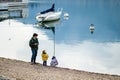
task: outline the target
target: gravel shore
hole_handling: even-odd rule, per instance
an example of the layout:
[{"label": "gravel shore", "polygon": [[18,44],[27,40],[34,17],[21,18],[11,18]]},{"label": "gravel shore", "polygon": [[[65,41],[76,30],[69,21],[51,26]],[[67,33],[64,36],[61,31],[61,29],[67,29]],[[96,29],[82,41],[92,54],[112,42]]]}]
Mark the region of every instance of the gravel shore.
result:
[{"label": "gravel shore", "polygon": [[120,80],[120,75],[115,75],[105,74],[95,73],[82,71],[71,69],[66,68],[54,67],[47,66],[47,67],[42,66],[42,64],[38,64],[32,65],[28,62],[27,62],[16,60],[9,59],[3,58],[0,57],[0,80]]}]

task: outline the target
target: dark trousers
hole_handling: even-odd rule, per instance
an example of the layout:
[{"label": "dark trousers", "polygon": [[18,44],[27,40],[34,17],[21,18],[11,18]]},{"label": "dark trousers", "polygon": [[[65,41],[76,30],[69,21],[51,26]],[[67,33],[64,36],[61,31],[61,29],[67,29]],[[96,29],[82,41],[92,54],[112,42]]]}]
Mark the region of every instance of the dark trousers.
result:
[{"label": "dark trousers", "polygon": [[47,61],[43,61],[43,66],[47,66]]},{"label": "dark trousers", "polygon": [[32,49],[31,48],[32,52],[31,62],[36,63],[36,62],[37,50],[36,49]]}]

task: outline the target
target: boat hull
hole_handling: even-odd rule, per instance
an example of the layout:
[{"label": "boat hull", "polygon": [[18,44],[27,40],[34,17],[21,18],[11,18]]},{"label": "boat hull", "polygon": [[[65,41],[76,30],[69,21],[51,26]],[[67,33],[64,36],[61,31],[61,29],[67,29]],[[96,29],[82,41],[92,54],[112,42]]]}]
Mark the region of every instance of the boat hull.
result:
[{"label": "boat hull", "polygon": [[36,20],[40,22],[43,21],[52,21],[60,19],[61,13],[63,12],[49,12],[45,14],[40,14],[36,16]]}]

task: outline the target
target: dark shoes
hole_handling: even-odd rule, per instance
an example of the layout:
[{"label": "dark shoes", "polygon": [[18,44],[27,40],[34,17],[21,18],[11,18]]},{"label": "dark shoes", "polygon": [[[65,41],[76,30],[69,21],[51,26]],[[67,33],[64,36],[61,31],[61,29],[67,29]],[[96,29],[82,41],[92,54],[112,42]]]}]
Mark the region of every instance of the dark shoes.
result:
[{"label": "dark shoes", "polygon": [[31,65],[38,64],[35,62],[31,62]]},{"label": "dark shoes", "polygon": [[31,62],[31,66],[32,65],[35,63]]},{"label": "dark shoes", "polygon": [[48,66],[45,64],[43,64],[43,66]]}]

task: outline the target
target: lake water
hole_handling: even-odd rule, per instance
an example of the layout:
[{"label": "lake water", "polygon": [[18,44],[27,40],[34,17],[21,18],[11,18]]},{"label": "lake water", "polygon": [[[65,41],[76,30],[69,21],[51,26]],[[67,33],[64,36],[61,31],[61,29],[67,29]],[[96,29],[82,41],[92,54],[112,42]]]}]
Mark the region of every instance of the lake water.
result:
[{"label": "lake water", "polygon": [[[0,15],[4,15],[9,16],[5,18],[0,17],[0,37],[1,35],[0,42],[0,57],[3,57],[27,61],[29,62],[31,58],[31,50],[29,46],[29,41],[33,34],[34,33],[38,33],[39,45],[38,55],[37,58],[37,62],[42,63],[41,57],[41,53],[43,49],[45,49],[49,55],[48,64],[49,66],[49,64],[53,55],[55,50],[55,55],[57,58],[59,62],[59,67],[64,67],[68,68],[81,70],[93,72],[102,73],[116,74],[120,75],[120,62],[119,64],[120,58],[120,5],[120,0],[76,0],[74,3],[73,0],[57,0],[53,1],[55,3],[55,7],[56,11],[59,8],[63,8],[63,13],[61,16],[61,20],[47,23],[44,24],[55,28],[48,29],[46,29],[39,25],[35,17],[39,12],[47,9],[51,7],[52,3],[52,1],[42,0],[42,1],[28,3],[28,6],[22,7],[16,7],[21,11],[0,11]],[[89,28],[91,24],[94,24],[95,29],[93,33],[91,33]],[[64,13],[68,13],[69,14],[69,18],[63,17]],[[54,32],[53,33],[53,29],[56,31]],[[54,43],[55,40],[55,45]]]}]

